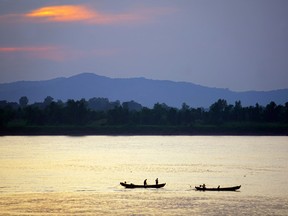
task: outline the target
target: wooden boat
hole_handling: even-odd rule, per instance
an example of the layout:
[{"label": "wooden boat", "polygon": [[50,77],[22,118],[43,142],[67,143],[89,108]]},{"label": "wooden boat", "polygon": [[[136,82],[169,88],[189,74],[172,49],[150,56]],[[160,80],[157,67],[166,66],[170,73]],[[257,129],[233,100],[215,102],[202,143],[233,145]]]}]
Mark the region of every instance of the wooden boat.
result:
[{"label": "wooden boat", "polygon": [[123,187],[131,189],[138,188],[161,188],[165,186],[166,184],[166,183],[151,185],[136,185],[131,183],[129,184],[121,182],[120,181],[120,185],[125,186]]},{"label": "wooden boat", "polygon": [[211,188],[196,186],[195,187],[196,190],[205,191],[235,191],[239,189],[240,189],[241,185],[237,186],[231,187],[223,187]]}]

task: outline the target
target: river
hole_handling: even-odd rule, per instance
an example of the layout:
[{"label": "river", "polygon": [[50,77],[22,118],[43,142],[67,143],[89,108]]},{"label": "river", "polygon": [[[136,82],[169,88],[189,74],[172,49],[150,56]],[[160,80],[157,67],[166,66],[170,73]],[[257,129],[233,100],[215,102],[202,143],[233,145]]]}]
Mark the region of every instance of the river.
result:
[{"label": "river", "polygon": [[[282,136],[78,136],[2,136],[0,140],[0,215],[288,215],[288,137]],[[157,177],[160,183],[165,182],[166,186],[160,189],[125,189],[118,183],[125,181],[141,185],[146,178],[148,184],[154,184]],[[209,187],[242,185],[238,192],[200,192],[194,190],[194,186],[205,183]]]}]

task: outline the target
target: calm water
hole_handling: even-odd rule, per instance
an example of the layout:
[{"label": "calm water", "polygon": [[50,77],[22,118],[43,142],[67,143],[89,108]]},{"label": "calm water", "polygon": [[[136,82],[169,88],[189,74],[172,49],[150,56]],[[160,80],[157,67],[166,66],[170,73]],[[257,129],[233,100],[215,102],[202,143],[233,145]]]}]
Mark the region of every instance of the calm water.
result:
[{"label": "calm water", "polygon": [[[288,137],[216,136],[91,136],[84,137],[48,136],[20,136],[12,137],[0,137],[0,215],[141,215],[288,215]],[[166,186],[161,189],[137,189],[131,190],[122,188],[118,182],[124,181],[142,184],[144,179],[148,178],[148,184],[153,183],[158,176],[159,183],[166,182]],[[208,186],[227,186],[242,185],[240,192],[199,192],[194,190],[194,186],[204,183]]]}]

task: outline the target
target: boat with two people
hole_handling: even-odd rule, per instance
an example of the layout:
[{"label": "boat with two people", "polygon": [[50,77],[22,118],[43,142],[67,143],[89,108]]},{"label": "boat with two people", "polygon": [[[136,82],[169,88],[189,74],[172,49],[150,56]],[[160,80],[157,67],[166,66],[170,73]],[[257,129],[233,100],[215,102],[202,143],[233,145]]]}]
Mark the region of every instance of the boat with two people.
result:
[{"label": "boat with two people", "polygon": [[147,179],[145,179],[143,184],[141,185],[139,185],[131,183],[126,183],[126,181],[124,182],[120,182],[120,185],[125,187],[126,188],[132,189],[137,188],[161,188],[165,186],[167,184],[165,183],[160,183],[159,185],[158,181],[158,177],[155,181],[157,183],[150,185],[147,184]]},{"label": "boat with two people", "polygon": [[211,188],[207,187],[206,186],[204,183],[203,185],[197,186],[195,186],[195,189],[201,191],[235,191],[241,188],[241,185],[237,186],[229,187],[221,187],[219,186],[215,188]]}]

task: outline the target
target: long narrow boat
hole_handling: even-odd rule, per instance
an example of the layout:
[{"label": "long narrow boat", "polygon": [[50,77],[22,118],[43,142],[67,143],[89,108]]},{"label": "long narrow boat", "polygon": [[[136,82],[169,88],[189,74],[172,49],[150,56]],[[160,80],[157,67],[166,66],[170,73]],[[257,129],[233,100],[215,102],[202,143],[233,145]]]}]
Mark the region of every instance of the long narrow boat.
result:
[{"label": "long narrow boat", "polygon": [[125,186],[123,187],[131,189],[138,188],[161,188],[165,186],[166,184],[166,183],[151,185],[137,185],[130,183],[132,184],[128,184],[126,183],[120,182],[120,185]]},{"label": "long narrow boat", "polygon": [[237,186],[231,187],[225,187],[221,188],[221,187],[214,188],[210,188],[204,187],[204,188],[199,186],[195,186],[196,190],[205,191],[235,191],[239,189],[240,189],[241,185]]}]

